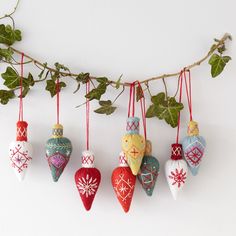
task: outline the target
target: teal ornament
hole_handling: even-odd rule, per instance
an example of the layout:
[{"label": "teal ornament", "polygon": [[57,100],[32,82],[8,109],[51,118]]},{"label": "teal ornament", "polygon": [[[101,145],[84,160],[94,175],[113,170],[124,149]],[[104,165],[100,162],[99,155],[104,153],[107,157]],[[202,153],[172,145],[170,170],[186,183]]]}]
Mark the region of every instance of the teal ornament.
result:
[{"label": "teal ornament", "polygon": [[70,140],[64,137],[63,136],[63,126],[59,124],[57,124],[53,126],[52,133],[52,138],[49,139],[46,144],[46,157],[51,171],[52,177],[54,182],[57,182],[68,162],[70,158],[70,156],[72,152],[72,145]]},{"label": "teal ornament", "polygon": [[198,169],[199,171],[200,164],[204,155],[204,151],[206,146],[206,142],[204,138],[201,136],[199,136],[199,131],[197,122],[193,121],[190,121],[188,127],[188,136],[185,137],[182,142],[184,156],[188,164],[189,169],[194,177],[198,174]]},{"label": "teal ornament", "polygon": [[152,156],[151,151],[152,153],[152,145],[150,141],[148,139],[146,142],[146,149],[138,175],[138,179],[143,188],[148,196],[152,196],[152,195],[155,185],[159,173],[159,169],[160,167],[159,162],[156,158]]}]

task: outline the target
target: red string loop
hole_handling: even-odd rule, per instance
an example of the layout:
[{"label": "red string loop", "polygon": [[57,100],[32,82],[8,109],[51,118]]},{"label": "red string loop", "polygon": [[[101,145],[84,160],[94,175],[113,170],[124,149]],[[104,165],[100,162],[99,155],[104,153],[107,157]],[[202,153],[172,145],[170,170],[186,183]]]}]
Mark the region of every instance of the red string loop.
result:
[{"label": "red string loop", "polygon": [[59,115],[60,111],[60,83],[59,78],[57,78],[56,85],[56,89],[57,103],[57,124],[59,124],[59,120],[60,122],[59,117],[60,113]]},{"label": "red string loop", "polygon": [[[89,118],[90,106],[90,102],[89,98],[86,98],[86,149],[89,150]],[[88,82],[86,84],[86,96],[90,91],[90,82],[88,79]]]},{"label": "red string loop", "polygon": [[21,60],[20,64],[21,68],[20,75],[20,95],[19,110],[19,121],[23,121],[23,97],[22,93],[23,89],[23,79],[24,69],[23,71],[24,67],[24,54],[22,51],[21,56]]},{"label": "red string loop", "polygon": [[134,117],[135,113],[135,83],[137,82],[134,82],[130,84],[130,93],[129,98],[128,113],[128,117],[130,117],[131,111],[132,109],[132,117]]}]

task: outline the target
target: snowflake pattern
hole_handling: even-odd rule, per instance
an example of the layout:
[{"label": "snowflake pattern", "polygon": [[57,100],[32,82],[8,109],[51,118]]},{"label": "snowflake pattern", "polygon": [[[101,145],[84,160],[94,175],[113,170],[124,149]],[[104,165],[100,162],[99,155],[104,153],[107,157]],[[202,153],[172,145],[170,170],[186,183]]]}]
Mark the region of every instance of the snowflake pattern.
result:
[{"label": "snowflake pattern", "polygon": [[88,173],[85,178],[83,177],[79,178],[78,181],[77,186],[80,193],[86,196],[87,199],[90,196],[95,194],[96,192],[97,187],[98,189],[98,182],[97,178],[92,179],[94,178],[91,175],[90,177]]},{"label": "snowflake pattern", "polygon": [[203,156],[203,151],[204,151],[203,147],[201,143],[197,141],[198,142],[195,142],[187,147],[185,151],[185,155],[186,159],[191,166],[195,166],[195,167],[199,165],[201,160]]},{"label": "snowflake pattern", "polygon": [[183,184],[184,184],[186,179],[186,174],[188,173],[184,172],[183,168],[179,171],[176,167],[175,172],[173,171],[171,171],[171,175],[169,175],[169,178],[173,180],[173,181],[172,185],[176,185],[177,183],[177,187],[180,188],[182,183]]}]

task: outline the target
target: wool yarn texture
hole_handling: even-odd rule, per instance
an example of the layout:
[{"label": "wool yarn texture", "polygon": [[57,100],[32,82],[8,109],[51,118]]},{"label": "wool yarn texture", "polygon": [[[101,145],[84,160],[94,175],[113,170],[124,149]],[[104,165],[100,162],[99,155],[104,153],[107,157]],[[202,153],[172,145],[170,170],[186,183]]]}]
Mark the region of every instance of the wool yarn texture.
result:
[{"label": "wool yarn texture", "polygon": [[52,138],[49,139],[46,143],[46,158],[48,162],[51,172],[52,177],[54,182],[57,182],[64,170],[64,169],[68,163],[69,160],[72,152],[72,146],[71,142],[68,138],[64,137],[63,136],[63,126],[60,124],[56,124],[53,126],[52,133]]}]

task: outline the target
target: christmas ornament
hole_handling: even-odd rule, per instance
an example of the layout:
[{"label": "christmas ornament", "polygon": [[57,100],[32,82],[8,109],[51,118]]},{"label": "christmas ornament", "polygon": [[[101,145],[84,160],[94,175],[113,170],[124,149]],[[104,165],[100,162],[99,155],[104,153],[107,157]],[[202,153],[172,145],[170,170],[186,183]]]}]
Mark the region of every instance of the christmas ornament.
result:
[{"label": "christmas ornament", "polygon": [[[127,123],[126,128],[127,133],[122,139],[122,150],[124,153],[129,166],[130,166],[131,170],[134,175],[137,175],[141,165],[143,156],[144,156],[145,146],[145,141],[144,137],[139,134],[139,123],[140,119],[138,117],[134,117],[134,111],[135,107],[134,103],[135,95],[135,83],[132,83],[130,87],[130,94],[129,107]],[[133,100],[132,105],[133,106],[132,117],[130,117],[131,99]]]},{"label": "christmas ornament", "polygon": [[28,142],[27,141],[27,129],[28,125],[26,121],[23,121],[23,98],[22,94],[23,80],[23,71],[24,59],[24,55],[22,52],[21,57],[21,68],[20,85],[20,89],[19,116],[19,120],[17,123],[17,134],[16,141],[15,141],[10,144],[9,151],[10,162],[12,167],[13,167],[15,173],[19,180],[20,182],[24,179],[26,171],[32,159],[33,150],[32,145]]},{"label": "christmas ornament", "polygon": [[113,170],[111,178],[111,181],[116,195],[118,200],[120,203],[123,209],[126,213],[129,211],[135,187],[136,178],[133,174],[126,160],[125,155],[122,151],[119,157],[119,167]]},{"label": "christmas ornament", "polygon": [[64,137],[63,136],[63,127],[59,122],[59,96],[60,90],[59,79],[57,79],[57,88],[56,86],[57,94],[57,123],[53,126],[52,131],[52,138],[49,139],[46,143],[46,158],[48,162],[51,171],[52,177],[54,182],[57,182],[65,168],[70,158],[72,151],[72,146],[71,142],[68,138]]},{"label": "christmas ornament", "polygon": [[75,182],[81,198],[85,208],[88,211],[91,207],[95,196],[99,186],[101,179],[101,175],[99,170],[94,167],[94,156],[93,152],[89,151],[84,151],[82,154],[82,168],[79,169],[75,174]]},{"label": "christmas ornament", "polygon": [[[89,211],[91,208],[94,199],[101,181],[101,175],[100,171],[96,168],[94,166],[94,156],[93,152],[89,151],[89,118],[90,104],[89,99],[86,99],[86,146],[87,150],[82,153],[82,168],[76,171],[75,176],[75,183],[80,195],[81,199],[86,210]],[[90,91],[90,82],[89,80],[86,84],[86,93],[87,95]]]},{"label": "christmas ornament", "polygon": [[138,174],[138,179],[142,186],[148,196],[152,196],[152,195],[155,185],[158,176],[159,170],[159,164],[158,160],[154,157],[152,155],[152,145],[150,141],[148,139],[146,142],[146,147],[145,154],[142,161],[141,167]]},{"label": "christmas ornament", "polygon": [[204,151],[206,146],[206,142],[204,138],[201,136],[199,136],[198,122],[193,121],[192,116],[192,102],[191,81],[191,77],[190,70],[187,71],[189,80],[187,84],[186,73],[184,69],[184,77],[185,81],[187,98],[190,116],[190,121],[188,125],[188,136],[184,138],[182,142],[183,148],[184,156],[188,164],[188,166],[193,176],[197,175],[199,167],[203,157]]},{"label": "christmas ornament", "polygon": [[[171,159],[166,162],[165,169],[166,178],[170,189],[174,199],[176,200],[178,194],[183,187],[186,181],[188,172],[187,164],[185,160],[183,159],[182,146],[179,142],[179,138],[180,120],[180,113],[179,111],[178,119],[177,134],[176,139],[176,143],[172,144],[171,149]],[[180,95],[179,96],[179,103],[181,103],[182,95],[183,71],[181,71],[179,78],[179,82],[180,86],[179,91]]]}]

